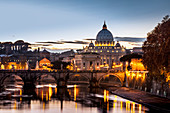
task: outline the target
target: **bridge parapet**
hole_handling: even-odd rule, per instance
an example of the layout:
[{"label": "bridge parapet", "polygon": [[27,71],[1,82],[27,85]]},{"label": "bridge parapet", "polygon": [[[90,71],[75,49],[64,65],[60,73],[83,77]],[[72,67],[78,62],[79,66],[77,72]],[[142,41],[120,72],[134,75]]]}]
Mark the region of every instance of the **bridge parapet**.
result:
[{"label": "bridge parapet", "polygon": [[78,71],[68,70],[49,70],[51,71],[47,70],[0,70],[0,84],[3,84],[3,81],[8,77],[12,76],[13,74],[18,76],[22,78],[24,82],[31,81],[36,82],[37,78],[41,78],[42,75],[50,75],[54,78],[55,78],[56,81],[62,78],[63,79],[67,81],[70,78],[75,75],[78,74],[81,76],[84,76],[86,78],[90,81],[95,78],[98,81],[100,81],[101,78],[104,77],[109,74],[109,75],[113,75],[119,78],[121,80],[119,81],[124,81],[124,73],[123,71],[113,70],[82,70]]},{"label": "bridge parapet", "polygon": [[113,73],[118,72],[122,72],[124,71],[116,70],[0,70],[0,74],[2,72],[47,72],[52,73],[50,72],[63,73],[69,72],[82,73],[86,72],[89,73],[89,72],[98,73],[110,72]]}]

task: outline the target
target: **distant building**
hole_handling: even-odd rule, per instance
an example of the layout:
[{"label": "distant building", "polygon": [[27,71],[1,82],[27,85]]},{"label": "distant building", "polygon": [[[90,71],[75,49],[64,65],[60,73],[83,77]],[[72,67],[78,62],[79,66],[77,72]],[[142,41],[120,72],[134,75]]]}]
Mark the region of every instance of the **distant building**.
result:
[{"label": "distant building", "polygon": [[74,56],[75,54],[74,50],[72,48],[71,50],[63,52],[59,55],[58,54],[58,59],[60,60],[64,60],[62,59],[70,56]]},{"label": "distant building", "polygon": [[50,53],[50,61],[53,62],[57,60],[59,60],[59,56],[58,58],[59,54],[60,53]]},{"label": "distant building", "polygon": [[69,63],[70,62],[71,64],[71,60],[75,57],[73,56],[67,56],[69,57],[64,57],[62,61],[63,62],[65,62]]},{"label": "distant building", "polygon": [[52,67],[50,60],[46,59],[48,58],[43,58],[43,59],[39,61],[39,69],[44,69],[42,70],[46,69],[44,70],[48,69],[51,69],[51,65]]},{"label": "distant building", "polygon": [[142,47],[134,47],[132,53],[136,53],[143,54],[143,52]]},{"label": "distant building", "polygon": [[50,52],[45,49],[44,50],[40,52],[40,59],[41,59],[45,58],[50,59]]},{"label": "distant building", "polygon": [[23,40],[19,40],[13,43],[11,42],[8,42],[0,43],[0,54],[7,54],[22,53],[26,53],[28,49],[30,44],[26,42],[23,41]]},{"label": "distant building", "polygon": [[72,60],[73,68],[73,70],[100,70],[100,55],[97,53],[86,52],[84,53],[75,54],[75,56]]}]

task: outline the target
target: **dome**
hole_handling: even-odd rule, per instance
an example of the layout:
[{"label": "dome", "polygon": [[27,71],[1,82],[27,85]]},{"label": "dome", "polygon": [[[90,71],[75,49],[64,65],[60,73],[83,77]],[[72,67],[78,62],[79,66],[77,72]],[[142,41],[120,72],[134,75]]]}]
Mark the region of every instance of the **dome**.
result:
[{"label": "dome", "polygon": [[116,44],[116,47],[121,47],[120,43],[118,41]]},{"label": "dome", "polygon": [[25,42],[22,40],[18,40],[13,44],[23,44]]},{"label": "dome", "polygon": [[94,47],[94,45],[91,40],[91,44],[90,42],[89,47]]},{"label": "dome", "polygon": [[103,29],[100,31],[99,32],[96,37],[96,41],[113,41],[113,37],[112,33],[108,30],[107,31],[107,27],[104,21]]}]

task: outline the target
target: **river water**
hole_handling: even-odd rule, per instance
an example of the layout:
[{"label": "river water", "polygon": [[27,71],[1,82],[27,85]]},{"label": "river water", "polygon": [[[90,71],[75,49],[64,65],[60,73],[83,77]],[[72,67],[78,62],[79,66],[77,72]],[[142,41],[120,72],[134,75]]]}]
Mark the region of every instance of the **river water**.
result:
[{"label": "river water", "polygon": [[99,88],[90,88],[86,85],[68,85],[67,88],[56,88],[56,85],[53,85],[50,84],[46,85],[37,85],[36,88],[29,93],[29,95],[24,92],[27,92],[22,89],[17,88],[16,90],[12,89],[6,89],[12,93],[8,94],[6,91],[7,96],[2,98],[1,96],[0,109],[0,113],[53,113],[144,113],[149,111],[150,110],[146,107],[134,102],[120,97],[116,95],[110,94],[107,90]]}]

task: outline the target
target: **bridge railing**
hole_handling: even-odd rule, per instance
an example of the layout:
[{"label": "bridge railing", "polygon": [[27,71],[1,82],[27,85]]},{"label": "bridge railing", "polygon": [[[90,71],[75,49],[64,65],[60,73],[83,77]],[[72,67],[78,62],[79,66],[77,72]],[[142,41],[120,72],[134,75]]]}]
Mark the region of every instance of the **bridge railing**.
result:
[{"label": "bridge railing", "polygon": [[121,70],[0,70],[0,72],[41,72],[52,73],[56,73],[54,72],[59,73],[64,73],[71,72],[74,73],[72,72],[77,73],[112,73],[125,72]]}]

